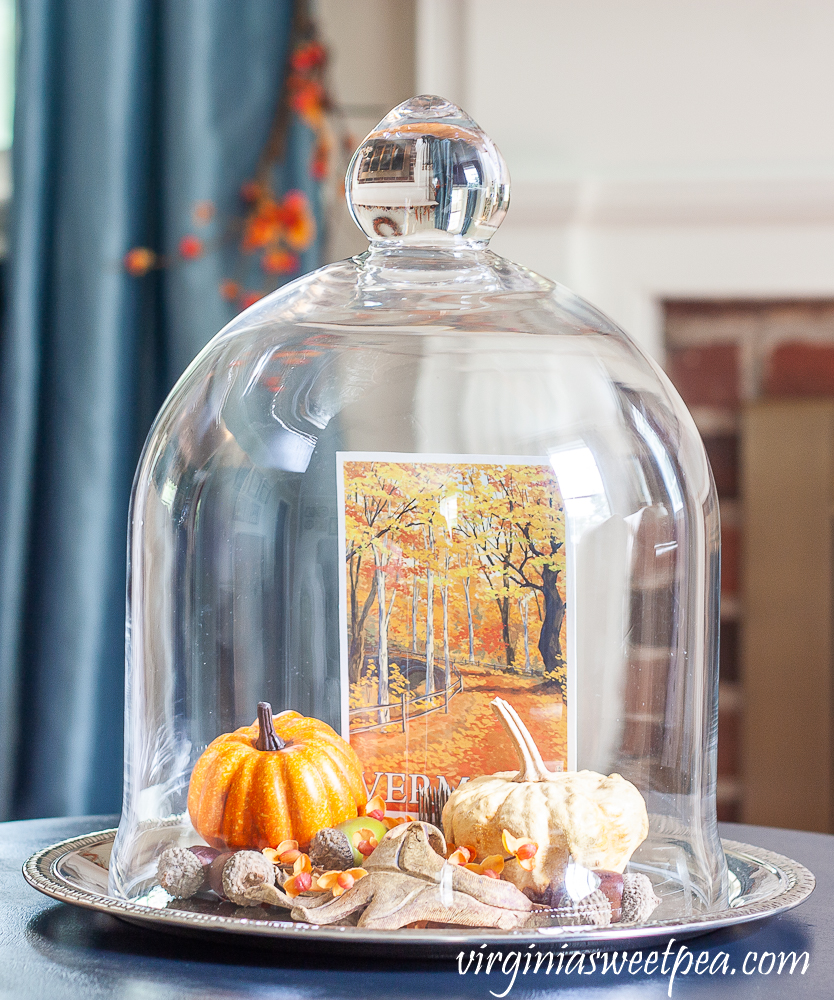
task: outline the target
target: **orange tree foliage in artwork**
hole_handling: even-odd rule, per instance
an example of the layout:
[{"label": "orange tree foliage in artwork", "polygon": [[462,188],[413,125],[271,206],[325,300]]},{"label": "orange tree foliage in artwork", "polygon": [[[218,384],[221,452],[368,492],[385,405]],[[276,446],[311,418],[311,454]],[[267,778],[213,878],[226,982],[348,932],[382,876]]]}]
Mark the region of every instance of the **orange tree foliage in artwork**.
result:
[{"label": "orange tree foliage in artwork", "polygon": [[386,706],[394,693],[389,686],[389,674],[405,651],[426,663],[422,692],[427,696],[450,685],[453,661],[483,664],[509,671],[534,672],[564,695],[565,665],[564,514],[551,467],[516,464],[347,461],[344,468],[350,684],[373,671],[376,681],[379,722],[388,721]]}]

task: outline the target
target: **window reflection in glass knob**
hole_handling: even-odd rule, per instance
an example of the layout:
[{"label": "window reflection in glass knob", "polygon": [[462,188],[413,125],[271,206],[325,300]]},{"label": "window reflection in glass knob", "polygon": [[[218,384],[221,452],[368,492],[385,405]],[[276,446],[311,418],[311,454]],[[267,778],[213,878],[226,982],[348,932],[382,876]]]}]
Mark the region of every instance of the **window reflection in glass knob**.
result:
[{"label": "window reflection in glass knob", "polygon": [[346,188],[348,203],[353,219],[372,241],[443,247],[460,242],[485,243],[504,219],[509,202],[509,174],[503,158],[495,144],[463,110],[439,97],[423,95],[403,103],[388,114],[364,140],[355,153],[347,173]]}]

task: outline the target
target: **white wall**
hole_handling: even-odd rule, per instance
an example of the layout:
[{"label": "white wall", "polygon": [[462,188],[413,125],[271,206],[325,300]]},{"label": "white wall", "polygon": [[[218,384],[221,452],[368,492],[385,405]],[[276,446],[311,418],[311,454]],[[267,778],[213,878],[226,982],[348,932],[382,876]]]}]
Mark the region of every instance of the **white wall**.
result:
[{"label": "white wall", "polygon": [[[333,122],[354,147],[396,105],[415,94],[415,0],[315,0],[315,10],[319,31],[330,54],[329,87],[342,115]],[[367,250],[367,240],[354,224],[347,211],[343,195],[344,173],[352,147],[334,163],[326,260],[337,260]]]},{"label": "white wall", "polygon": [[606,310],[657,356],[663,354],[659,302],[665,297],[797,297],[834,295],[834,24],[832,0],[498,0],[417,0],[417,91],[439,92],[464,106],[496,141],[508,161],[513,180],[511,209],[493,248],[567,284]]}]

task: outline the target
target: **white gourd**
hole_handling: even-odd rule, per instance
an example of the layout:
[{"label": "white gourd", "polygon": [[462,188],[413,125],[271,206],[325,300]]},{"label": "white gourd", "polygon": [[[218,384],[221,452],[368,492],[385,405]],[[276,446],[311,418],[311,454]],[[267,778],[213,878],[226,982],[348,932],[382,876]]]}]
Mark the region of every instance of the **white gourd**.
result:
[{"label": "white gourd", "polygon": [[606,776],[593,771],[553,772],[547,768],[531,735],[514,709],[504,700],[496,697],[491,704],[510,737],[519,758],[520,770],[476,777],[452,792],[442,812],[444,834],[449,843],[474,847],[480,856],[506,853],[502,843],[502,830],[539,845],[531,872],[526,870],[514,859],[505,865],[503,876],[519,888],[541,893],[548,885],[562,881],[569,857],[588,869],[622,872],[634,851],[648,835],[648,816],[643,796],[633,784],[616,773]]}]

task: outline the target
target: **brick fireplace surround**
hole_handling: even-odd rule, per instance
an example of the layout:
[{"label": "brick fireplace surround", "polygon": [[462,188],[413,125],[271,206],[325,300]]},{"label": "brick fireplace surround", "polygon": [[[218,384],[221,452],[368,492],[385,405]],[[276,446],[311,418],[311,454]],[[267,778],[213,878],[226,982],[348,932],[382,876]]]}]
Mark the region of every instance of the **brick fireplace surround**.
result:
[{"label": "brick fireplace surround", "polygon": [[744,532],[740,458],[744,407],[761,400],[834,399],[834,301],[674,301],[664,303],[667,371],[692,412],[705,443],[719,494],[722,530],[722,587],[718,772],[718,808],[720,820],[744,820],[750,813],[750,802],[745,809],[744,771],[741,750],[741,728],[746,699],[740,664],[744,633],[744,595],[742,591],[741,558]]}]

